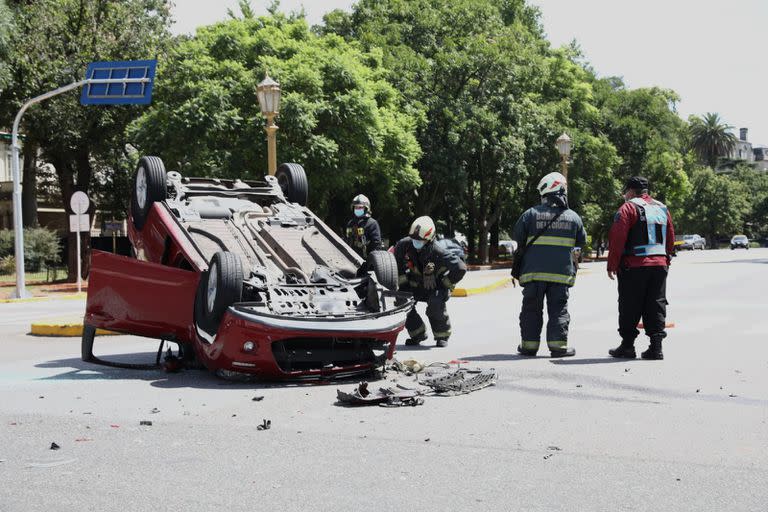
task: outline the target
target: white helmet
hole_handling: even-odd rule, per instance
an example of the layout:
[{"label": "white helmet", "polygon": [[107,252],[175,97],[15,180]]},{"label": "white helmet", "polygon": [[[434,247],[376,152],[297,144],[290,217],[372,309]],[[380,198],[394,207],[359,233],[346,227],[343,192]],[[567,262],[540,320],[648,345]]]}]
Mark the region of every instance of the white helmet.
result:
[{"label": "white helmet", "polygon": [[553,172],[544,176],[540,181],[537,187],[537,189],[542,197],[551,193],[555,193],[559,192],[566,193],[567,189],[567,180],[560,172]]},{"label": "white helmet", "polygon": [[365,208],[366,212],[370,214],[371,210],[371,204],[369,199],[364,194],[359,194],[353,198],[352,205],[352,210],[357,206],[362,206]]},{"label": "white helmet", "polygon": [[415,240],[432,241],[435,237],[435,225],[433,220],[428,216],[421,216],[413,221],[409,231],[409,237]]}]

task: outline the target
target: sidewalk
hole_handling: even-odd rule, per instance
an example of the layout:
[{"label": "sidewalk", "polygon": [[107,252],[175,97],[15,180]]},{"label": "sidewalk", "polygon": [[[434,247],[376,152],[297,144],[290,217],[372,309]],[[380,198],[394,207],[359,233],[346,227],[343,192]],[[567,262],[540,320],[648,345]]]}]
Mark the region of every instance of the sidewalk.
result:
[{"label": "sidewalk", "polygon": [[482,293],[486,293],[511,284],[510,270],[506,268],[494,270],[478,270],[468,271],[463,279],[457,286],[452,295],[454,297],[465,297]]}]

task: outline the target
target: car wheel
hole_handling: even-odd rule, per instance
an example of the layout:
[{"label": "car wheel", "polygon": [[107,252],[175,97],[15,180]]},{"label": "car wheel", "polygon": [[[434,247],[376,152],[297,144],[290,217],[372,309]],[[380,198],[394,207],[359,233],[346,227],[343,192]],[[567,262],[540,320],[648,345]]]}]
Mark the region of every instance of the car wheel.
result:
[{"label": "car wheel", "polygon": [[283,163],[278,168],[275,175],[286,199],[290,202],[297,203],[302,206],[306,206],[308,199],[308,182],[305,170],[301,165],[294,163]]},{"label": "car wheel", "polygon": [[393,254],[387,251],[374,251],[368,255],[368,261],[369,267],[373,270],[377,280],[381,285],[390,290],[395,291],[398,289],[398,273],[396,260]]},{"label": "car wheel", "polygon": [[241,301],[244,276],[242,263],[239,257],[232,252],[221,251],[214,254],[209,265],[208,271],[201,279],[197,292],[196,309],[196,320],[198,327],[213,335],[218,329],[221,320],[226,310],[233,304]]},{"label": "car wheel", "polygon": [[166,199],[167,195],[166,174],[165,168],[162,161],[159,157],[151,156],[145,156],[139,160],[133,182],[134,184],[131,202],[131,214],[134,226],[139,230],[143,228],[151,208],[154,203]]}]

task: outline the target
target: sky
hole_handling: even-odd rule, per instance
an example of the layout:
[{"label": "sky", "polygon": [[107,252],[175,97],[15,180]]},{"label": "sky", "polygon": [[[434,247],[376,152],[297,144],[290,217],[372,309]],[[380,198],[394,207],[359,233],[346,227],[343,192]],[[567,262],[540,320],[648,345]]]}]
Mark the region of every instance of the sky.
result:
[{"label": "sky", "polygon": [[[749,129],[748,140],[755,145],[768,145],[768,104],[766,91],[768,84],[768,0],[528,0],[541,9],[543,26],[549,40],[555,46],[566,45],[575,39],[580,46],[586,60],[600,76],[621,76],[630,88],[657,86],[674,90],[682,98],[676,108],[683,118],[708,112],[717,112],[726,124],[733,126],[735,135],[742,126]],[[227,7],[237,11],[238,0],[175,0],[174,16],[177,22],[173,29],[175,33],[192,33],[196,27],[226,18]],[[324,13],[336,8],[349,9],[354,0],[282,0],[280,6],[283,11],[297,10],[303,6],[310,24],[320,23]],[[251,0],[258,14],[265,13],[269,0]]]}]

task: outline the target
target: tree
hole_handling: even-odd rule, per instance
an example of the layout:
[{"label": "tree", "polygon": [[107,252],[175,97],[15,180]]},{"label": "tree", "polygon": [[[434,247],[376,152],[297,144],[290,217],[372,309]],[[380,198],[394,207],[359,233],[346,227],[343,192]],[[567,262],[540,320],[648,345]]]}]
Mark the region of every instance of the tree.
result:
[{"label": "tree", "polygon": [[13,14],[5,0],[0,0],[0,93],[6,88],[10,82],[11,76],[11,70],[8,62],[11,51],[11,35],[14,27],[13,18]]},{"label": "tree", "polygon": [[179,44],[159,69],[154,104],[130,129],[131,138],[142,153],[162,156],[168,168],[190,175],[260,179],[266,172],[265,122],[256,99],[255,88],[267,72],[281,84],[282,98],[277,131],[279,160],[300,162],[306,169],[311,186],[310,204],[332,223],[340,226],[350,214],[350,198],[363,191],[370,197],[385,233],[393,234],[393,223],[406,222],[401,212],[408,211],[412,191],[421,183],[413,164],[421,152],[414,136],[414,121],[403,113],[402,97],[385,79],[381,51],[365,51],[335,35],[314,35],[301,15],[289,16],[276,12],[268,16],[233,19],[200,29],[194,37]]},{"label": "tree", "polygon": [[[99,60],[126,60],[152,58],[162,54],[169,39],[170,10],[166,0],[96,0],[89,2],[78,0],[41,0],[35,2],[15,1],[10,4],[15,13],[16,30],[12,39],[12,51],[9,62],[12,73],[12,85],[0,94],[0,124],[7,124],[25,100],[82,78],[87,62]],[[114,155],[125,151],[125,126],[143,110],[141,106],[80,106],[78,94],[70,93],[46,101],[44,105],[31,108],[24,116],[25,156],[32,155],[25,162],[24,193],[34,195],[32,184],[37,183],[32,163],[39,147],[44,159],[55,167],[62,204],[67,205],[74,190],[91,191],[98,197],[100,182],[92,182],[94,168],[114,161]],[[73,248],[70,252],[70,278],[74,278],[75,256]]]},{"label": "tree", "polygon": [[689,119],[690,127],[691,146],[693,150],[699,158],[701,163],[708,165],[715,170],[719,158],[728,156],[733,150],[736,144],[737,139],[733,134],[728,131],[734,128],[722,122],[718,114],[714,113],[706,113],[703,117],[693,116]]}]

